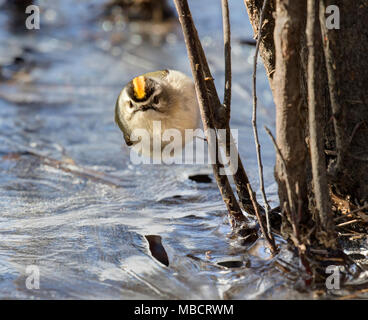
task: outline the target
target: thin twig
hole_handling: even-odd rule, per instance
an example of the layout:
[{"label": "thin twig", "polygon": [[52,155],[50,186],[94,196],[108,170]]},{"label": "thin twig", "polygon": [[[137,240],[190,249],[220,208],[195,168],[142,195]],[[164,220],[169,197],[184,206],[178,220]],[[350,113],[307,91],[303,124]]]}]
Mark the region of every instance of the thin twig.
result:
[{"label": "thin twig", "polygon": [[[288,201],[289,201],[288,205],[290,209],[290,214],[292,218],[291,222],[295,231],[295,236],[299,243],[299,240],[300,242],[298,228],[296,224],[295,217],[297,216],[296,209],[292,200],[292,194],[291,185],[289,177],[287,173],[288,169],[287,170],[286,162],[279,147],[278,146],[276,141],[273,135],[268,127],[264,126],[265,129],[267,133],[270,137],[276,151],[279,156],[284,167],[284,171],[286,174],[285,181],[286,189],[288,197]],[[299,198],[298,202],[301,203],[299,186],[299,184],[297,188],[298,190],[298,198]],[[298,211],[301,211],[301,208],[299,208]]]},{"label": "thin twig", "polygon": [[197,45],[200,57],[200,60],[206,82],[206,85],[214,117],[214,124],[216,128],[225,128],[228,120],[226,116],[226,112],[224,107],[221,103],[215,86],[214,79],[211,73],[204,51],[196,29],[194,29],[194,40]]},{"label": "thin twig", "polygon": [[360,207],[356,209],[349,212],[347,213],[352,214],[358,212],[362,210],[368,209],[368,204],[365,205]]},{"label": "thin twig", "polygon": [[269,246],[272,253],[273,255],[276,251],[277,253],[277,248],[275,244],[274,239],[272,236],[270,238],[270,233],[266,232],[266,227],[265,229],[264,224],[261,216],[258,209],[257,205],[255,201],[255,194],[251,187],[249,183],[247,185],[248,191],[250,195],[251,200],[253,204],[254,209],[256,213],[256,216],[258,220],[261,230],[262,233]]},{"label": "thin twig", "polygon": [[253,71],[253,111],[252,120],[253,130],[256,148],[257,154],[258,165],[259,173],[260,187],[265,207],[266,218],[267,226],[267,231],[270,237],[271,232],[271,228],[269,218],[269,213],[270,209],[271,209],[266,196],[264,185],[263,171],[263,167],[261,155],[261,150],[260,152],[261,147],[259,141],[257,126],[257,104],[256,81],[257,61],[261,37],[261,33],[264,16],[265,9],[267,5],[268,0],[264,0],[259,22],[259,26],[258,30],[257,41],[254,58]]},{"label": "thin twig", "polygon": [[[230,127],[231,102],[232,82],[231,53],[231,32],[228,0],[221,0],[222,8],[223,31],[224,45],[225,71],[225,75],[224,96],[223,105],[225,109],[225,113],[226,141],[222,143],[225,144],[227,158],[231,156],[230,146],[236,147],[234,144],[234,139],[231,132]],[[253,207],[252,201],[250,201],[250,195],[248,192],[247,184],[250,184],[241,161],[238,151],[236,150],[238,154],[237,164],[237,168],[232,168],[233,173],[239,199],[243,206],[243,209],[251,213],[255,214]],[[261,210],[261,206],[257,203],[258,210]]]},{"label": "thin twig", "polygon": [[352,224],[357,222],[361,222],[363,220],[359,219],[354,219],[352,220],[338,224],[338,225],[335,226],[337,227],[341,227]]},{"label": "thin twig", "polygon": [[[230,147],[234,142],[230,128],[229,121],[230,121],[231,87],[231,62],[229,58],[225,63],[225,90],[224,97],[227,96],[224,100],[224,104],[221,104],[207,60],[203,48],[199,39],[198,34],[195,29],[194,35],[194,40],[197,44],[200,56],[201,64],[206,80],[206,84],[211,105],[214,117],[214,123],[217,129],[226,128],[226,133],[227,141],[219,141],[225,147],[228,157],[230,152]],[[238,197],[243,209],[254,216],[255,214],[246,184],[250,182],[246,173],[241,159],[236,146],[232,146],[238,154],[237,164],[238,165],[233,172],[233,176]],[[226,19],[225,24],[229,26],[223,29],[225,34],[224,38],[225,44],[228,38],[229,44],[227,54],[225,51],[225,61],[227,56],[231,59],[230,26],[229,19]],[[263,208],[257,202],[258,209],[263,212]],[[230,81],[226,90],[226,78]],[[225,105],[229,106],[226,108],[223,106]]]},{"label": "thin twig", "polygon": [[296,191],[298,198],[298,200],[297,205],[298,203],[297,211],[294,218],[295,228],[295,233],[298,240],[299,241],[300,241],[299,226],[302,216],[302,207],[303,203],[301,197],[299,185],[299,182],[297,182],[296,185]]},{"label": "thin twig", "polygon": [[361,294],[368,293],[368,289],[363,289],[359,290],[354,293],[337,298],[340,300],[344,300],[355,299],[359,298],[360,293]]},{"label": "thin twig", "polygon": [[[234,143],[234,139],[231,132],[230,127],[231,102],[232,82],[231,53],[231,32],[229,12],[228,4],[228,0],[222,0],[222,8],[223,30],[224,46],[225,68],[225,78],[224,95],[223,106],[225,109],[225,119],[226,137],[225,146],[227,158],[231,155],[230,146],[237,147],[233,145]],[[240,157],[238,151],[236,150],[238,154],[237,167],[232,170],[237,193],[244,210],[252,214],[255,214],[248,190],[246,186],[249,182],[249,180],[247,176]],[[263,208],[257,203],[258,209],[263,211]],[[217,93],[213,96],[218,99]]]},{"label": "thin twig", "polygon": [[225,67],[225,76],[224,97],[223,104],[226,110],[227,118],[230,118],[231,98],[231,85],[232,81],[231,58],[231,35],[230,22],[229,13],[228,0],[221,0],[222,8],[223,30],[224,45]]}]

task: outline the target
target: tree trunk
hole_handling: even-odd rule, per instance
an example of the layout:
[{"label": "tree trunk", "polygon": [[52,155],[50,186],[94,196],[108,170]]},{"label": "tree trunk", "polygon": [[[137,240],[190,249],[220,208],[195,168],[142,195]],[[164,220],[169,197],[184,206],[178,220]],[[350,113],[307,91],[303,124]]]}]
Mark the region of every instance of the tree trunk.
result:
[{"label": "tree trunk", "polygon": [[[330,248],[336,247],[336,237],[334,229],[329,190],[359,205],[368,200],[368,78],[366,53],[368,49],[368,30],[365,25],[368,18],[368,0],[351,1],[335,0],[271,0],[265,12],[266,20],[262,27],[260,53],[265,65],[276,105],[276,139],[278,148],[275,172],[275,176],[279,186],[279,195],[283,216],[283,233],[302,251],[311,246]],[[256,35],[263,0],[244,0]],[[331,29],[331,15],[337,7],[340,11],[340,29]],[[330,24],[325,23],[329,19]]]},{"label": "tree trunk", "polygon": [[[326,60],[326,67],[328,78],[328,83],[335,137],[335,142],[337,154],[335,159],[330,159],[329,172],[336,192],[345,197],[349,196],[355,202],[362,203],[368,200],[368,98],[368,62],[366,56],[368,48],[368,30],[367,26],[368,12],[368,0],[349,1],[337,0],[322,0],[320,4],[320,17],[323,36],[323,44]],[[340,29],[327,29],[326,24],[326,8],[331,5],[336,5],[340,11],[341,22]]]}]

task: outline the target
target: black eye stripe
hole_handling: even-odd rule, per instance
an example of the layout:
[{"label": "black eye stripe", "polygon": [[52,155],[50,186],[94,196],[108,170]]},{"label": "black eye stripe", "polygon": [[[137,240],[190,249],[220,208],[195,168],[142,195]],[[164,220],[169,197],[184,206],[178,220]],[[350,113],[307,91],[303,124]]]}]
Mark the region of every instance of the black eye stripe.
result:
[{"label": "black eye stripe", "polygon": [[159,97],[160,96],[156,95],[153,100],[154,105],[155,104],[158,104],[159,102]]}]

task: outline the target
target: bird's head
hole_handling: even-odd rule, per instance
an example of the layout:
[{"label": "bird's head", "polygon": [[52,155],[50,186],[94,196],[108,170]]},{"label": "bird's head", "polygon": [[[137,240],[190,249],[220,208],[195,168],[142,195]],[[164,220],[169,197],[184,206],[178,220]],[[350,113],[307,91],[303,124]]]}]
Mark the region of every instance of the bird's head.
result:
[{"label": "bird's head", "polygon": [[119,96],[116,107],[119,114],[128,122],[137,118],[150,118],[155,119],[155,115],[158,116],[157,113],[164,113],[169,103],[168,94],[168,89],[165,83],[164,79],[168,71],[164,70],[151,73],[139,76],[136,77],[132,80],[124,87]]},{"label": "bird's head", "polygon": [[138,76],[132,80],[122,89],[116,103],[115,112],[115,120],[124,135],[124,138],[128,146],[134,144],[130,139],[132,132],[136,129],[146,129],[149,133],[153,138],[152,126],[154,121],[160,121],[162,130],[171,129],[179,129],[183,134],[185,129],[196,129],[198,125],[199,116],[197,103],[193,81],[181,72],[173,70],[162,70],[153,72]]}]

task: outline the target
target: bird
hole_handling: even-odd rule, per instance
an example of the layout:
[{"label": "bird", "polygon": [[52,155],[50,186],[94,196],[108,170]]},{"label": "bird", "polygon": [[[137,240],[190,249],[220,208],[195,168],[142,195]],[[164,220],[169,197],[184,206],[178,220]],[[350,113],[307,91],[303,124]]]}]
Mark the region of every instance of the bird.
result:
[{"label": "bird", "polygon": [[[141,147],[142,154],[151,158],[155,157],[153,149],[153,143],[154,139],[159,139],[161,147],[158,151],[160,154],[171,141],[170,139],[163,139],[163,135],[166,130],[174,129],[180,133],[181,139],[175,143],[180,143],[179,147],[183,148],[186,143],[191,142],[185,139],[185,130],[190,129],[195,130],[200,128],[200,115],[194,83],[190,77],[179,71],[166,69],[147,73],[135,77],[121,90],[117,99],[115,107],[115,121],[122,132],[125,142],[129,146],[133,146],[142,140],[136,138],[133,133],[137,130],[144,130],[149,135],[150,141],[149,145]],[[156,130],[158,122],[161,130]]]}]

